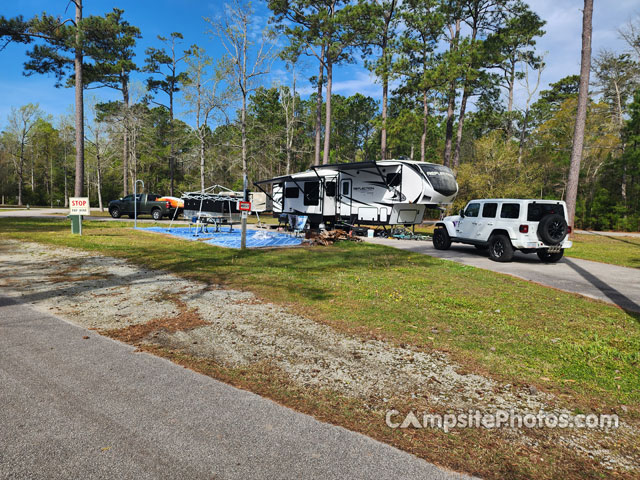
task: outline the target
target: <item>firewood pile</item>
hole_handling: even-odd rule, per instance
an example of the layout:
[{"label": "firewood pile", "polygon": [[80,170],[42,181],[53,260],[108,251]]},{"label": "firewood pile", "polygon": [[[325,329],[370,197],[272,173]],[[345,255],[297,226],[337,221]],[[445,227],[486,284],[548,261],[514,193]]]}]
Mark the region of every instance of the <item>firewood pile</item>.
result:
[{"label": "firewood pile", "polygon": [[358,237],[354,236],[347,232],[343,230],[331,230],[329,231],[323,231],[318,233],[312,232],[309,237],[310,243],[313,245],[321,245],[326,246],[334,244],[336,242],[345,240],[357,242],[363,241]]}]

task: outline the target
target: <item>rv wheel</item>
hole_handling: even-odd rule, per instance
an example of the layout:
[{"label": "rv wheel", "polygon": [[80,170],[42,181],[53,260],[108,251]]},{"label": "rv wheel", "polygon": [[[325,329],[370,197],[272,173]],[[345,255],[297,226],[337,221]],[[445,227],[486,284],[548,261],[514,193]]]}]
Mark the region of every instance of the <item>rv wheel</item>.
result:
[{"label": "rv wheel", "polygon": [[434,231],[432,242],[433,241],[434,248],[441,250],[446,250],[450,248],[452,242],[450,237],[448,233],[445,228],[439,228]]}]

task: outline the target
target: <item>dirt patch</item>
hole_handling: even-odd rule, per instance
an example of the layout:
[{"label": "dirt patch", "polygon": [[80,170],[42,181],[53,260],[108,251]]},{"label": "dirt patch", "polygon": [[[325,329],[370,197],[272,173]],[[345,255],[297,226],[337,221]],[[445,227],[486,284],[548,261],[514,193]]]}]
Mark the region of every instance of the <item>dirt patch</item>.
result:
[{"label": "dirt patch", "polygon": [[[394,345],[379,339],[348,335],[272,304],[262,302],[251,293],[188,281],[167,273],[140,268],[119,259],[68,249],[21,243],[19,249],[11,242],[0,245],[0,282],[4,292],[42,309],[52,311],[78,324],[101,331],[112,337],[158,352],[168,352],[192,365],[204,365],[226,382],[230,374],[238,385],[261,394],[252,372],[268,368],[286,379],[287,389],[307,399],[302,410],[400,446],[433,461],[442,456],[445,465],[473,472],[475,461],[465,464],[455,458],[477,456],[477,448],[491,448],[495,457],[482,457],[482,462],[510,462],[506,457],[520,451],[534,459],[557,464],[547,472],[549,476],[561,476],[558,464],[575,457],[575,465],[596,465],[601,471],[626,475],[640,474],[640,435],[636,424],[623,421],[618,429],[562,430],[508,428],[491,431],[479,429],[457,431],[448,435],[432,430],[390,430],[383,424],[384,412],[393,408],[403,412],[413,409],[419,412],[464,412],[470,409],[492,412],[498,409],[520,413],[564,414],[573,419],[577,412],[561,406],[556,397],[525,384],[507,384],[477,373],[466,371],[445,353],[428,349]],[[355,410],[331,418],[330,410],[320,416],[313,409],[325,410],[324,400],[333,396],[358,406]],[[270,397],[279,399],[280,386],[270,384],[263,387]],[[379,425],[368,430],[358,418],[375,418]],[[522,465],[517,470],[521,476],[530,476]],[[459,436],[460,442],[450,442],[449,435]],[[410,438],[409,444],[390,438]],[[281,401],[298,409],[294,401]],[[259,381],[270,382],[268,374]],[[450,453],[442,445],[451,445]]]},{"label": "dirt patch", "polygon": [[147,337],[152,334],[158,335],[161,332],[170,334],[180,331],[186,331],[208,324],[201,317],[198,312],[197,308],[188,308],[185,302],[174,297],[170,299],[175,303],[179,311],[176,315],[161,318],[153,319],[146,323],[132,325],[118,329],[105,330],[101,330],[100,333],[124,342],[136,344]]}]

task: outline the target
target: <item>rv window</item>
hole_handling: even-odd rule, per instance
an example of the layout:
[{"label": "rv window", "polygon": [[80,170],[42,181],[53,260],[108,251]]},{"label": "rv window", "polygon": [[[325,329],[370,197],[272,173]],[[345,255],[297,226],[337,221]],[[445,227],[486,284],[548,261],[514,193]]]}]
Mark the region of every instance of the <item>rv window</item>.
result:
[{"label": "rv window", "polygon": [[401,172],[397,172],[393,173],[390,173],[386,175],[386,181],[389,187],[395,187],[400,186],[401,182]]},{"label": "rv window", "polygon": [[433,188],[437,192],[445,196],[450,196],[456,194],[458,188],[454,174],[448,167],[436,164],[422,164],[421,168],[427,177]]},{"label": "rv window", "polygon": [[336,193],[336,182],[334,181],[328,181],[330,182],[326,182],[325,186],[326,190],[326,196],[329,197],[335,197]]},{"label": "rv window", "polygon": [[349,183],[348,181],[344,181],[342,184],[342,195],[347,196],[350,194],[350,190]]},{"label": "rv window", "polygon": [[299,196],[299,189],[296,185],[295,187],[286,187],[285,190],[285,198],[298,198]]},{"label": "rv window", "polygon": [[487,218],[494,218],[496,217],[497,209],[497,203],[485,203],[483,207],[482,213],[482,217]]},{"label": "rv window", "polygon": [[520,205],[516,203],[504,203],[502,205],[500,218],[515,219],[519,218],[520,212]]},{"label": "rv window", "polygon": [[304,182],[304,205],[311,206],[319,204],[319,195],[320,185],[318,181],[311,182]]}]

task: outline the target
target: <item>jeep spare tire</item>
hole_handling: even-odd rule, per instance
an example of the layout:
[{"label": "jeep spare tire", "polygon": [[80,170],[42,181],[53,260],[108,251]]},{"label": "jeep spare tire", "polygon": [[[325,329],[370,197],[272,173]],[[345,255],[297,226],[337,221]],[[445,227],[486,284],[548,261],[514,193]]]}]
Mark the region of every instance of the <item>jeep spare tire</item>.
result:
[{"label": "jeep spare tire", "polygon": [[546,215],[539,223],[538,228],[538,236],[543,243],[550,245],[557,245],[561,243],[568,233],[568,226],[566,220],[559,214]]}]

